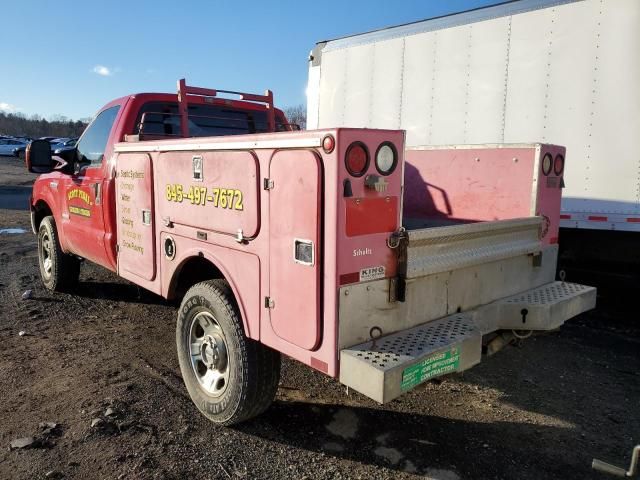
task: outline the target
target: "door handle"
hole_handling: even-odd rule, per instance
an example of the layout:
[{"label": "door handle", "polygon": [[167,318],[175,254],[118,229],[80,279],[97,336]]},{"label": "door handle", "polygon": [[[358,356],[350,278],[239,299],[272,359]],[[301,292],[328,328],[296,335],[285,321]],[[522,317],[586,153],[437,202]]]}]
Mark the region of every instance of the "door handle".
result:
[{"label": "door handle", "polygon": [[101,205],[101,182],[99,182],[92,184],[92,185],[94,192],[95,201],[95,205]]}]

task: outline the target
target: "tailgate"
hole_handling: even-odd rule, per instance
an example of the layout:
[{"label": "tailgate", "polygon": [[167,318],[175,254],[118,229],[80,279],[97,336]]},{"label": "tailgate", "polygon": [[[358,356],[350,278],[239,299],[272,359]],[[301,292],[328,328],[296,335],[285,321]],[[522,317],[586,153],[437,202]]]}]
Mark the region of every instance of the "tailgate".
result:
[{"label": "tailgate", "polygon": [[405,260],[406,279],[413,279],[442,272],[455,270],[523,255],[540,253],[542,247],[540,237],[542,217],[529,217],[525,218],[454,225],[439,227],[408,230]]}]

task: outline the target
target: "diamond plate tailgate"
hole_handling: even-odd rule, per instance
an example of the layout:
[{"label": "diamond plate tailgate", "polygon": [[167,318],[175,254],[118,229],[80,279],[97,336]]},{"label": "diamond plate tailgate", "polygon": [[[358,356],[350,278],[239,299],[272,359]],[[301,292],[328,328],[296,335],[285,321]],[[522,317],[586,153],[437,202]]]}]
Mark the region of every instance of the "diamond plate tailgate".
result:
[{"label": "diamond plate tailgate", "polygon": [[370,341],[341,350],[340,361],[340,382],[380,403],[386,403],[423,382],[440,375],[465,370],[480,362],[481,352],[481,333],[475,326],[469,314],[459,313],[378,339],[374,342]]}]

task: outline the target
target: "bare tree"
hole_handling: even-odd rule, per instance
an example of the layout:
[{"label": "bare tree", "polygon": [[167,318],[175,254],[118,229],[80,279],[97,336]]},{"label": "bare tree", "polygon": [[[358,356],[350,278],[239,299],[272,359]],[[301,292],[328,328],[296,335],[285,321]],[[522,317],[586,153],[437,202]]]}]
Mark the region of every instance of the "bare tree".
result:
[{"label": "bare tree", "polygon": [[284,109],[284,112],[289,122],[299,125],[301,129],[306,129],[306,105],[300,104],[295,106],[291,106]]}]

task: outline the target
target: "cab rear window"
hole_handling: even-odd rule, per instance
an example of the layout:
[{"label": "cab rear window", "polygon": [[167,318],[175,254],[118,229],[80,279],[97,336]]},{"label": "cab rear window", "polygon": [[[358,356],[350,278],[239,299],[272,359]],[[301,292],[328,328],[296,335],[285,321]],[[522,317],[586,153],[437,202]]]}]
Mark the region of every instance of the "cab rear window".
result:
[{"label": "cab rear window", "polygon": [[[258,133],[268,132],[267,111],[237,109],[222,105],[189,104],[188,109],[189,135],[193,137],[231,135]],[[177,102],[148,102],[141,107],[134,129],[134,134],[174,137],[181,137],[181,119]],[[277,131],[289,130],[280,117],[276,122]]]}]

